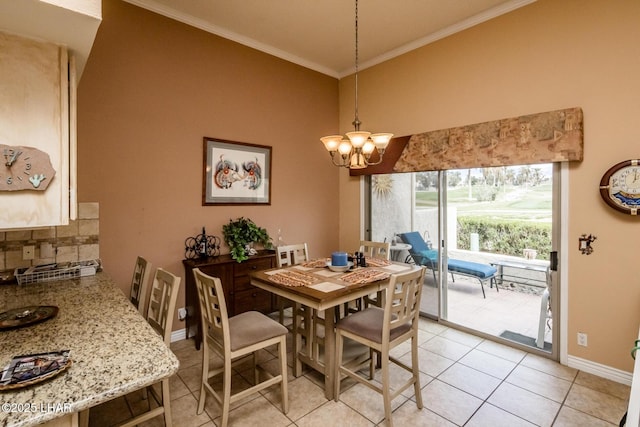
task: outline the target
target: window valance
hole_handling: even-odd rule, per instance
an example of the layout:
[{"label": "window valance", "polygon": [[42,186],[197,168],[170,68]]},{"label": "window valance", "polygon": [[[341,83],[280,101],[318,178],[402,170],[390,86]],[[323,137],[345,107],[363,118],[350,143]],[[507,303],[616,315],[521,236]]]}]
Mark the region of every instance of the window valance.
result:
[{"label": "window valance", "polygon": [[583,161],[583,115],[580,107],[572,108],[505,119],[393,138],[381,164],[363,169],[351,171],[351,175],[362,175],[404,172],[414,172],[503,166],[571,161]]}]

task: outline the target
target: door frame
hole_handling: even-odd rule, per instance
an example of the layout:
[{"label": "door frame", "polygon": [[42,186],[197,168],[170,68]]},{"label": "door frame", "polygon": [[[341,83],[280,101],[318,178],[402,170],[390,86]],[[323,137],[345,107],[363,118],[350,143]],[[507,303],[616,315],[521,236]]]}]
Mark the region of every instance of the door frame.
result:
[{"label": "door frame", "polygon": [[[557,360],[566,366],[568,357],[567,335],[568,327],[568,255],[569,238],[567,225],[569,218],[568,212],[569,200],[569,166],[565,161],[552,164],[554,181],[553,194],[553,232],[554,246],[552,250],[558,251],[558,268],[553,277],[553,293],[551,297],[552,311],[554,313],[552,337],[553,343],[551,354],[535,348],[515,344],[511,346],[526,348],[528,352],[537,353],[543,356]],[[365,237],[371,235],[371,176],[361,176],[361,224],[360,236]],[[438,234],[437,238],[439,251],[443,250],[444,241],[443,236],[446,229],[446,217],[443,213],[442,205],[446,202],[446,192],[442,191],[444,172],[438,171]],[[443,304],[446,297],[439,297],[437,320],[448,326],[467,331],[482,337],[511,345],[509,341],[455,324],[442,319]],[[438,269],[436,273],[438,285],[438,295],[442,295],[442,281],[448,277],[440,274],[444,258],[440,255],[438,259]],[[413,210],[411,220],[413,224]],[[412,180],[415,188],[415,179]]]}]

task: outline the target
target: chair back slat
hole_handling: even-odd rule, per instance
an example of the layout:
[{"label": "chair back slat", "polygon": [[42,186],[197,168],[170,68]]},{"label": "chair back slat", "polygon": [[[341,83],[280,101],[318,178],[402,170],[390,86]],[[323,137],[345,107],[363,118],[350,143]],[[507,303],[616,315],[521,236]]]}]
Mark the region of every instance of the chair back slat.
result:
[{"label": "chair back slat", "polygon": [[228,325],[228,314],[222,284],[219,278],[210,276],[202,272],[199,268],[193,270],[198,296],[201,314],[202,330],[207,332],[210,337],[216,338],[218,345],[222,348],[229,349],[230,341],[230,335]]},{"label": "chair back slat", "polygon": [[388,336],[390,330],[404,324],[417,321],[420,308],[420,300],[422,291],[425,268],[421,266],[419,269],[406,273],[396,274],[392,275],[387,289],[384,326],[383,337]]},{"label": "chair back slat", "polygon": [[134,268],[131,284],[130,299],[133,304],[138,310],[143,317],[147,314],[145,308],[147,291],[152,265],[145,258],[138,256]]},{"label": "chair back slat", "polygon": [[300,244],[296,244],[279,246],[276,248],[277,260],[278,267],[281,267],[298,264],[309,260],[307,244],[305,242]]},{"label": "chair back slat", "polygon": [[158,268],[154,276],[149,305],[147,313],[147,321],[163,338],[165,344],[169,345],[171,341],[172,325],[179,287],[181,278],[172,274],[165,270]]},{"label": "chair back slat", "polygon": [[366,258],[367,257],[390,260],[390,242],[381,242],[369,241],[361,240],[360,245],[359,251],[364,253]]}]

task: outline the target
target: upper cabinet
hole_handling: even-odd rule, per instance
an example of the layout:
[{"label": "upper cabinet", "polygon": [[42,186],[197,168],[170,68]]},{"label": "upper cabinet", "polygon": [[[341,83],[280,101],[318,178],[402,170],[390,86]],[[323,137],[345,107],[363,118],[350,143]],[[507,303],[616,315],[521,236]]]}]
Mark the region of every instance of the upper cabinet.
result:
[{"label": "upper cabinet", "polygon": [[0,31],[10,33],[48,42],[63,46],[68,50],[69,55],[76,59],[76,68],[78,79],[80,79],[96,36],[97,31],[102,19],[102,13],[101,0],[0,0]]},{"label": "upper cabinet", "polygon": [[[91,0],[66,1],[60,0],[39,1],[31,0],[0,0],[0,230],[64,225],[76,217],[76,84],[91,49],[101,18],[100,2]],[[74,9],[64,8],[66,3]]]}]

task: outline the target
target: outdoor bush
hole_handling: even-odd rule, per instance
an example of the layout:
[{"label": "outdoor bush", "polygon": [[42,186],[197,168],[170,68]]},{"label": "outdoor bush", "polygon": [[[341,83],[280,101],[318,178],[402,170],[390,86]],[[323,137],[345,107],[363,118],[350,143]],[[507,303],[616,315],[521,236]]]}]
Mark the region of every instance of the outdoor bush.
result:
[{"label": "outdoor bush", "polygon": [[470,233],[475,233],[479,234],[480,247],[482,251],[522,257],[524,248],[537,250],[537,259],[547,259],[551,250],[551,234],[552,228],[550,223],[531,223],[523,221],[504,220],[481,217],[458,217],[457,230],[457,240],[458,248],[470,250]]},{"label": "outdoor bush", "polygon": [[482,185],[484,186],[478,186],[475,191],[475,196],[477,201],[481,202],[486,201],[496,201],[497,191],[498,191],[496,187],[492,186]]}]

